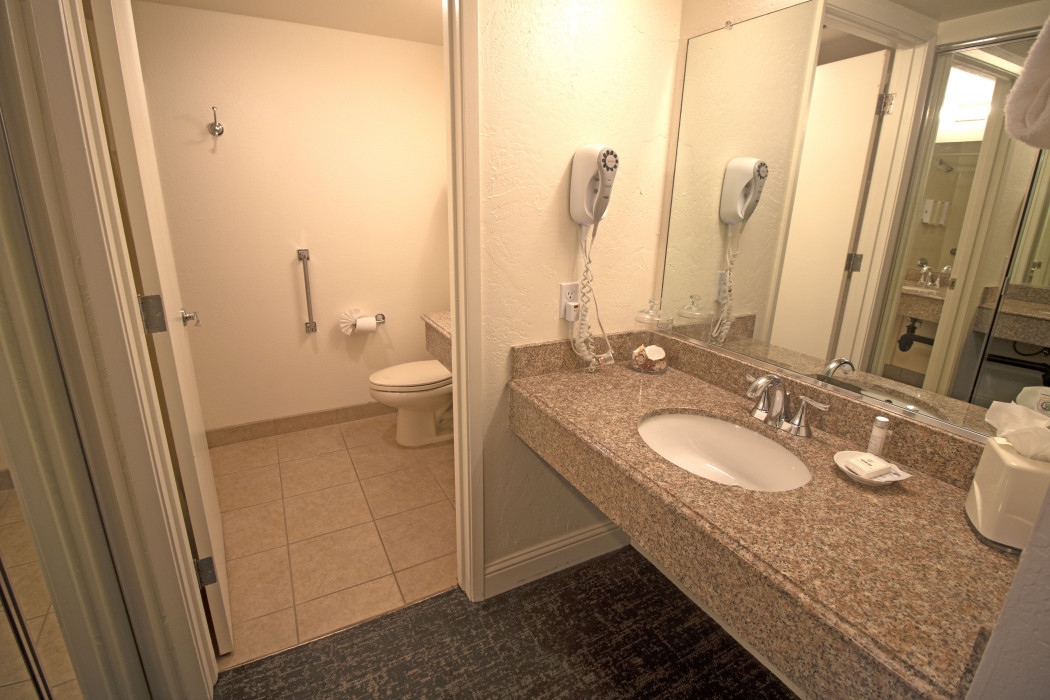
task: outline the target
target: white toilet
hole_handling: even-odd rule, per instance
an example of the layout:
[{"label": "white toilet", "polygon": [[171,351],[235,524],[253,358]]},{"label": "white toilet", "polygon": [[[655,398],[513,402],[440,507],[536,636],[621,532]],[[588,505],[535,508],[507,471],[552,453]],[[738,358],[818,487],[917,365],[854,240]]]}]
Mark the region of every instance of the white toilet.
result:
[{"label": "white toilet", "polygon": [[369,378],[371,396],[378,402],[398,410],[396,440],[401,446],[414,447],[452,439],[452,376],[450,371],[436,360],[398,364],[375,372]]}]

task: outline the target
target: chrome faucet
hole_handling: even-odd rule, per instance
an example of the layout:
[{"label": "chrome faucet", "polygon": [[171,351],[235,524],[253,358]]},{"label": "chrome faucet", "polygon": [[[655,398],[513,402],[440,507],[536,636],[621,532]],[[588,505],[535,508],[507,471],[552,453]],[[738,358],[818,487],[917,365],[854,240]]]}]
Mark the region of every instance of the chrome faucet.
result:
[{"label": "chrome faucet", "polygon": [[918,281],[918,286],[931,286],[933,281],[932,278],[933,269],[928,265],[924,264],[920,266],[920,273]]},{"label": "chrome faucet", "polygon": [[849,375],[855,371],[855,367],[851,361],[847,358],[842,357],[831,361],[823,369],[821,373],[824,376],[833,376],[837,370],[842,369],[843,374]]},{"label": "chrome faucet", "polygon": [[788,410],[788,394],[785,390],[781,378],[771,373],[758,378],[747,375],[747,379],[752,382],[747,392],[747,397],[757,401],[751,412],[751,416],[794,436],[809,437],[811,433],[807,416],[807,407],[812,407],[825,412],[830,406],[801,395],[798,411],[790,420],[784,417]]},{"label": "chrome faucet", "polygon": [[749,399],[757,399],[755,405],[750,413],[751,416],[773,427],[780,427],[785,409],[786,397],[785,390],[780,377],[772,374],[768,374],[756,379],[748,374],[747,379],[752,382],[746,394]]}]

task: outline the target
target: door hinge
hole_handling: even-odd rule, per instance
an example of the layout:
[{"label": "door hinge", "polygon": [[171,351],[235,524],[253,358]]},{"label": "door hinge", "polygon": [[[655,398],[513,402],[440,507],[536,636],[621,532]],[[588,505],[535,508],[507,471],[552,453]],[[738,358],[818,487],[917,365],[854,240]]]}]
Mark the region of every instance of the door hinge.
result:
[{"label": "door hinge", "polygon": [[892,110],[895,98],[895,93],[881,93],[878,98],[876,110],[876,115],[885,115],[892,114]]},{"label": "door hinge", "polygon": [[163,332],[167,331],[162,299],[160,295],[149,295],[147,296],[139,296],[140,311],[145,331],[148,334]]},{"label": "door hinge", "polygon": [[205,557],[207,558],[195,561],[199,585],[202,589],[217,582],[217,575],[213,557]]},{"label": "door hinge", "polygon": [[862,264],[863,254],[855,253],[848,253],[846,257],[845,270],[847,272],[860,272]]}]

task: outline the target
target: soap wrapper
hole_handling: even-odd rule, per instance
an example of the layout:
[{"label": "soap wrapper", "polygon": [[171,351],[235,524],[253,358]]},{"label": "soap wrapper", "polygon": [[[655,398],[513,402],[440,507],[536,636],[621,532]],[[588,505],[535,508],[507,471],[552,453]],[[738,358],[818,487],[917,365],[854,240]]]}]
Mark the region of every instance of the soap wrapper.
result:
[{"label": "soap wrapper", "polygon": [[993,402],[986,413],[985,420],[997,430],[997,436],[1008,441],[1019,455],[1041,461],[1050,461],[1050,418],[1037,411],[1015,403]]}]

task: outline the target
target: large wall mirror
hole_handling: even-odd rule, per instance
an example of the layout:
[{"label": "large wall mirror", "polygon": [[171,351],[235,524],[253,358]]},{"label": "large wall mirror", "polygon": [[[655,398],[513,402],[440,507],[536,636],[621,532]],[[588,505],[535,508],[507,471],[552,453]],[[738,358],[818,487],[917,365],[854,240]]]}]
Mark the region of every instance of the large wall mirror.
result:
[{"label": "large wall mirror", "polygon": [[[818,2],[806,2],[688,40],[662,294],[664,312],[675,312],[675,331],[908,412],[986,435],[992,431],[982,418],[991,400],[1012,401],[1028,387],[1050,387],[1050,166],[1038,150],[1011,139],[1004,130],[1004,105],[1038,28],[937,50],[924,102],[910,106],[923,114],[917,137],[906,144],[914,163],[899,180],[875,191],[885,149],[900,148],[900,115],[885,107],[886,87],[918,80],[914,48],[864,32],[854,32]],[[721,224],[718,209],[724,164],[738,155],[767,161],[770,174],[755,214],[743,224]],[[729,268],[733,289],[729,314],[718,298]],[[721,317],[729,332],[711,339]]]}]

